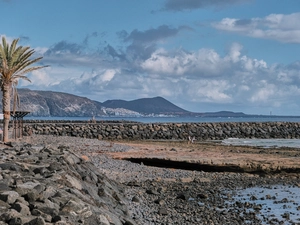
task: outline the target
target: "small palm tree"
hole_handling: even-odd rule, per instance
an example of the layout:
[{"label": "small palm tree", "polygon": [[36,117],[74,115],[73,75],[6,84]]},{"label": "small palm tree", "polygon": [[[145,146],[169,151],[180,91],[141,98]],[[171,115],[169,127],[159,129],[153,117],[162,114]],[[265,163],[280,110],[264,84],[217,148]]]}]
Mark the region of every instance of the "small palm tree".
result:
[{"label": "small palm tree", "polygon": [[3,96],[2,98],[3,110],[3,142],[8,142],[8,129],[10,118],[10,107],[12,91],[13,91],[14,99],[13,110],[15,111],[16,100],[18,99],[17,91],[16,87],[20,78],[31,82],[24,74],[28,73],[35,70],[42,68],[47,66],[42,66],[28,67],[37,62],[43,58],[41,57],[34,59],[29,59],[34,53],[35,51],[29,47],[19,46],[18,48],[17,45],[19,39],[14,39],[10,45],[7,42],[5,37],[2,37],[2,44],[0,44],[0,85]]}]

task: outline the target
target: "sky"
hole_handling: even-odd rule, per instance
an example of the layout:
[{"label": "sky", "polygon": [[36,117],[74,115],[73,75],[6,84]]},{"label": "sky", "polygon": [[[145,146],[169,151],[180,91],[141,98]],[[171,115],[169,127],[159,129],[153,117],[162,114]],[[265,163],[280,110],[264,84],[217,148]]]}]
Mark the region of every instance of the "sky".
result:
[{"label": "sky", "polygon": [[0,35],[11,41],[16,38],[20,38],[19,45],[29,46],[35,50],[35,57],[44,57],[38,64],[50,66],[27,74],[31,82],[24,80],[19,82],[19,88],[28,88],[32,90],[46,90],[66,92],[101,102],[114,99],[132,100],[160,96],[182,108],[194,112],[205,112],[228,111],[267,115],[300,115],[300,0],[292,0],[150,0],[53,0],[49,1],[33,0],[0,0]]}]

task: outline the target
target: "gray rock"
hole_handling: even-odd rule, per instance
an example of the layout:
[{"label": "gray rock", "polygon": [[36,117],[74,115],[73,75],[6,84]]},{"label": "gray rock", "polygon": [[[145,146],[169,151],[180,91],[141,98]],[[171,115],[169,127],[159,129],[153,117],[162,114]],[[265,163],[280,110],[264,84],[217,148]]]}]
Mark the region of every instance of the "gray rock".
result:
[{"label": "gray rock", "polygon": [[26,225],[46,225],[46,223],[42,217],[38,217],[25,224]]},{"label": "gray rock", "polygon": [[20,196],[18,192],[14,191],[7,191],[0,193],[0,199],[3,201],[8,203],[9,204],[10,204],[14,203],[19,196]]},{"label": "gray rock", "polygon": [[12,204],[11,208],[14,209],[22,215],[25,216],[27,216],[31,214],[30,211],[29,207],[26,205],[22,203],[18,203],[20,202]]}]

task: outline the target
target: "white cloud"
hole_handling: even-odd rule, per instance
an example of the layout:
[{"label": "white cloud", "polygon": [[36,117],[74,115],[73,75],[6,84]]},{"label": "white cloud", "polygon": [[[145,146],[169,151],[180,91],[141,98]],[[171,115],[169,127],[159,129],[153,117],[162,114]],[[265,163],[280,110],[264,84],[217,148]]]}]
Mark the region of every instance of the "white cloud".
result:
[{"label": "white cloud", "polygon": [[108,82],[112,80],[114,77],[116,73],[121,72],[118,70],[110,69],[108,70],[107,70],[101,75],[100,80],[104,82]]},{"label": "white cloud", "polygon": [[34,49],[37,54],[43,55],[46,51],[47,53],[48,48],[44,47],[37,47],[35,48]]},{"label": "white cloud", "polygon": [[181,50],[172,55],[168,52],[161,49],[159,49],[152,54],[150,58],[144,61],[141,65],[142,69],[154,73],[169,75],[186,76],[187,74],[191,74],[199,76],[206,76],[215,75],[219,74],[225,65],[218,54],[212,49],[201,49],[196,52],[188,52]]},{"label": "white cloud", "polygon": [[[44,68],[42,69],[33,71],[29,74],[27,76],[34,84],[36,86],[47,86],[52,83],[54,82],[53,77],[52,79],[49,73],[49,70],[52,70],[48,68]],[[33,84],[27,81],[19,80],[23,83],[20,85],[25,86],[30,86]]]},{"label": "white cloud", "polygon": [[199,97],[200,97],[202,102],[224,103],[222,104],[232,102],[233,98],[228,94],[225,92],[227,92],[232,88],[228,81],[226,80],[202,80],[194,81],[190,80],[189,83],[190,88],[188,91],[189,96],[192,101],[197,102],[199,101]]},{"label": "white cloud", "polygon": [[276,40],[281,42],[288,43],[300,43],[300,13],[287,14],[289,15],[281,14],[271,14],[263,18],[240,19],[234,18],[225,18],[218,22],[212,24],[215,28],[229,32],[233,32],[252,37],[257,38]]},{"label": "white cloud", "polygon": [[[94,67],[73,67],[73,63],[60,66],[55,64],[50,67],[28,74],[33,83],[29,84],[22,82],[20,86],[36,89],[61,91],[89,97],[95,100],[102,101],[110,99],[122,99],[129,100],[146,97],[162,96],[174,103],[183,106],[190,103],[194,105],[211,104],[223,105],[222,110],[228,110],[228,107],[235,105],[252,109],[256,107],[263,108],[291,107],[291,102],[297,104],[300,93],[300,61],[287,66],[279,65],[269,65],[262,59],[251,58],[243,52],[243,46],[238,43],[234,43],[223,57],[213,49],[200,49],[191,53],[182,49],[172,52],[161,48],[153,52],[150,58],[143,61],[134,62],[132,67],[128,64],[117,63],[112,67],[113,63],[98,65]],[[244,111],[238,108],[234,111]],[[75,54],[74,59],[78,61]]]},{"label": "white cloud", "polygon": [[259,87],[256,91],[252,96],[250,99],[251,102],[265,102],[269,100],[269,98],[273,97],[275,94],[278,95],[277,88],[274,84],[268,84],[267,81],[263,80],[257,85],[259,86],[263,86],[261,87]]},{"label": "white cloud", "polygon": [[243,46],[238,43],[233,43],[231,47],[228,55],[230,60],[232,60],[234,62],[238,62],[239,60],[240,54],[241,56],[241,51],[243,48]]}]

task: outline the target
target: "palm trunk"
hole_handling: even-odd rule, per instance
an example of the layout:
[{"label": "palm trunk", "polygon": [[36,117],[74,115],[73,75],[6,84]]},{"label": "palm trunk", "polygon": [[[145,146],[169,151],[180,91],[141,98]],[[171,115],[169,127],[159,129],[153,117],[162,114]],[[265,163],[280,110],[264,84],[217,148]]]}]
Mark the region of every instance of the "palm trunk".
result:
[{"label": "palm trunk", "polygon": [[9,132],[8,132],[10,117],[10,106],[11,88],[12,87],[11,83],[5,83],[4,85],[3,83],[2,89],[3,97],[2,101],[3,107],[3,141],[4,143],[8,142],[9,138]]}]

